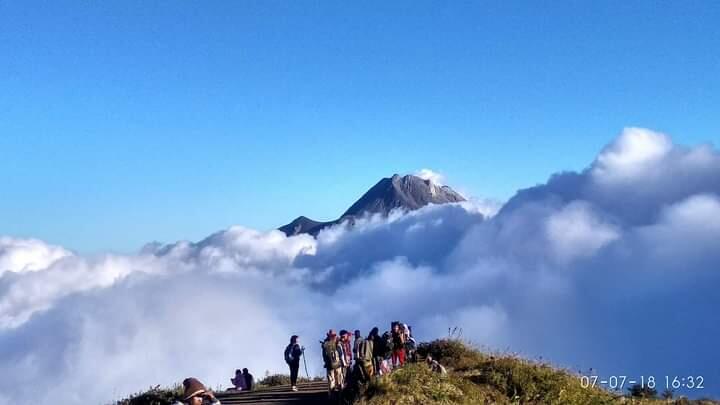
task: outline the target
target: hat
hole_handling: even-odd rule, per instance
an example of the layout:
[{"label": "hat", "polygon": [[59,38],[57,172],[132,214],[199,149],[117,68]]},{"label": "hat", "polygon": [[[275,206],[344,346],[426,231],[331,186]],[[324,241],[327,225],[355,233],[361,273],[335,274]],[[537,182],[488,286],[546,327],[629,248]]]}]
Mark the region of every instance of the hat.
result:
[{"label": "hat", "polygon": [[183,382],[184,391],[183,396],[183,400],[187,400],[199,394],[206,393],[207,389],[198,379],[190,377],[192,378],[186,378]]}]

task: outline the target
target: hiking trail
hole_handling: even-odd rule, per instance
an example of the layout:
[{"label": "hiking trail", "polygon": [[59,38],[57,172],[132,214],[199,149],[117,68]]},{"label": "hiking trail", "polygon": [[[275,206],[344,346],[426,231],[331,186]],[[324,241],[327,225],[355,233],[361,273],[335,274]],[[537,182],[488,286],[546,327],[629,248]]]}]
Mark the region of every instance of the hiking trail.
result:
[{"label": "hiking trail", "polygon": [[299,391],[294,393],[289,385],[261,388],[253,391],[223,392],[216,392],[215,395],[220,400],[223,405],[231,405],[235,404],[254,405],[266,404],[279,405],[302,405],[325,404],[329,403],[327,389],[328,385],[326,381],[320,381],[316,382],[308,382],[298,384]]}]

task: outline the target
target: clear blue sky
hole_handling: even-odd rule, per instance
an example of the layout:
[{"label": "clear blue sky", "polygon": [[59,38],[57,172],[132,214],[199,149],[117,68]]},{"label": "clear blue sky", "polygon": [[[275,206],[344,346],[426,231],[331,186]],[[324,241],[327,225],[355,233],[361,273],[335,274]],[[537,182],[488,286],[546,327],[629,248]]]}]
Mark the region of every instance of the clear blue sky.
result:
[{"label": "clear blue sky", "polygon": [[235,223],[266,230],[304,214],[317,219],[333,219],[379,178],[428,167],[446,174],[450,183],[479,196],[507,198],[518,188],[532,185],[561,169],[581,169],[624,126],[644,126],[669,133],[681,143],[715,142],[720,138],[720,1],[694,1],[450,2],[182,1],[15,1],[0,1],[0,234],[37,237],[84,252],[131,251],[150,240],[197,239]]}]

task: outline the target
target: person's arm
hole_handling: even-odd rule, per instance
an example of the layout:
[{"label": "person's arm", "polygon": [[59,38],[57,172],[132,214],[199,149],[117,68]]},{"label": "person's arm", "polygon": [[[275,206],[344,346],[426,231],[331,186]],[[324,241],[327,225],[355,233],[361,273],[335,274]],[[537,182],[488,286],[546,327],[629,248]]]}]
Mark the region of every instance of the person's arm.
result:
[{"label": "person's arm", "polygon": [[215,397],[213,392],[211,391],[207,391],[204,396],[209,400],[211,401],[212,405],[221,405],[221,402]]}]

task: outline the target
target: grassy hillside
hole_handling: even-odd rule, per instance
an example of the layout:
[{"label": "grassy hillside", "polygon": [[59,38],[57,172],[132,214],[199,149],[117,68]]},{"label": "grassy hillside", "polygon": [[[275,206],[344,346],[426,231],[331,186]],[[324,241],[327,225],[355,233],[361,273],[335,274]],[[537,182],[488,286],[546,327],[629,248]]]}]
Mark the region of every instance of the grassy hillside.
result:
[{"label": "grassy hillside", "polygon": [[[410,364],[372,383],[357,396],[354,402],[358,405],[403,405],[420,404],[424,405],[483,404],[533,404],[584,405],[624,404],[651,405],[669,404],[684,405],[720,405],[720,402],[709,400],[689,400],[682,398],[659,399],[657,393],[636,392],[634,397],[627,391],[622,395],[597,388],[584,388],[576,374],[547,365],[512,356],[494,356],[475,350],[458,340],[447,339],[421,344],[417,353],[423,358],[429,353],[449,370],[445,377],[431,372],[425,363]],[[117,405],[168,405],[180,392],[179,386],[168,390],[154,389],[117,402]],[[271,375],[258,382],[258,387],[289,384],[289,376]]]},{"label": "grassy hillside", "polygon": [[583,388],[578,375],[543,364],[532,362],[512,356],[492,356],[470,348],[458,340],[438,340],[420,346],[418,352],[423,357],[429,353],[447,367],[449,372],[446,377],[432,372],[422,363],[409,365],[371,384],[359,400],[360,405],[444,404],[561,404],[565,405],[612,404],[719,404],[711,400],[664,399],[623,396],[598,388]]}]

